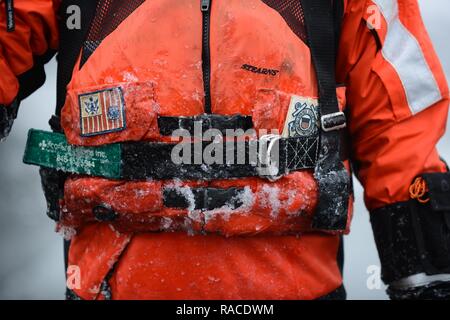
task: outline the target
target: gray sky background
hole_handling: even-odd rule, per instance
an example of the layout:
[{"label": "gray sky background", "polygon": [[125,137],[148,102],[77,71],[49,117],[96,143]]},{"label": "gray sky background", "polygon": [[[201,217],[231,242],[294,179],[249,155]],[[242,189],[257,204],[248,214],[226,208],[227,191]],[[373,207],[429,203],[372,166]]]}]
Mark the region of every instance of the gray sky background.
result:
[{"label": "gray sky background", "polygon": [[[54,232],[54,224],[45,216],[45,204],[41,190],[37,168],[24,165],[21,160],[26,140],[26,133],[29,128],[49,129],[47,123],[55,105],[56,65],[54,60],[47,65],[47,81],[45,85],[23,103],[12,133],[5,143],[0,144],[0,299],[62,299],[64,292],[64,282],[62,238]],[[345,240],[346,257],[345,270],[345,282],[349,299],[385,299],[384,286],[377,290],[368,290],[366,283],[368,277],[367,267],[371,265],[379,265],[366,210],[362,201],[362,188],[356,183],[356,204],[352,232]],[[420,0],[424,19],[448,78],[450,78],[450,0]],[[450,132],[447,132],[438,146],[443,158],[450,159]]]}]

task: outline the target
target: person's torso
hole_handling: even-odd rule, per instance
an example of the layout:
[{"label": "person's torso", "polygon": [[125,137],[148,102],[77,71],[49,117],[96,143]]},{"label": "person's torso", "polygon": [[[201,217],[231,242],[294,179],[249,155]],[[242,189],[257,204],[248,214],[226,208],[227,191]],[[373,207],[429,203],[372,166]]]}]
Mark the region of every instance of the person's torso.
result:
[{"label": "person's torso", "polygon": [[[65,219],[80,227],[86,218],[92,224],[81,228],[73,240],[69,263],[79,265],[86,276],[81,290],[75,291],[82,297],[97,296],[100,282],[115,263],[117,267],[110,281],[114,298],[241,298],[256,299],[279,298],[316,298],[328,293],[340,285],[341,278],[336,261],[339,236],[307,232],[317,204],[318,189],[312,168],[291,173],[275,181],[257,177],[206,181],[150,180],[144,181],[113,181],[101,178],[73,176],[65,182]],[[104,9],[104,16],[95,18],[67,89],[67,98],[62,113],[62,126],[70,144],[91,146],[130,141],[168,141],[159,131],[158,116],[183,117],[207,113],[251,116],[255,130],[276,130],[288,137],[297,133],[289,127],[296,125],[310,130],[311,123],[304,122],[305,116],[318,126],[315,111],[318,97],[317,80],[306,38],[304,20],[299,1],[213,0],[207,12],[200,11],[200,0],[154,0],[150,1],[133,1],[135,9],[115,27],[120,11]],[[228,207],[198,213],[188,209],[165,208],[162,200],[164,189],[175,185],[179,190],[201,187],[245,189],[246,204],[230,213]],[[89,219],[94,207],[105,205],[126,216],[115,228]],[[132,235],[119,228],[131,220],[135,221],[141,229],[164,232]],[[92,97],[99,100],[100,109],[83,109]],[[170,227],[176,224],[182,224],[188,232],[173,232]],[[121,6],[113,0],[111,5]]]}]

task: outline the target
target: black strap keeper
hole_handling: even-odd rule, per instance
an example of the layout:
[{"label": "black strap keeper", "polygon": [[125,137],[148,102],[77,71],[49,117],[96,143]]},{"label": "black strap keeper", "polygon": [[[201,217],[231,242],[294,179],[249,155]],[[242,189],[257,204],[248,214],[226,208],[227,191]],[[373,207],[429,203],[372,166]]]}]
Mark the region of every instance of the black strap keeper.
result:
[{"label": "black strap keeper", "polygon": [[186,209],[193,205],[194,210],[212,210],[220,208],[224,206],[228,206],[232,209],[237,209],[243,205],[240,195],[245,191],[241,188],[230,188],[226,189],[210,188],[191,188],[193,204],[192,205],[186,197],[176,189],[172,188],[166,188],[163,192],[164,205],[169,208],[173,208]]},{"label": "black strap keeper", "polygon": [[321,117],[321,125],[322,129],[326,132],[342,129],[346,127],[346,117],[344,112],[335,112],[337,113],[328,114]]},{"label": "black strap keeper", "polygon": [[[395,204],[375,210],[371,214],[371,221],[382,267],[382,279],[386,284],[419,273],[430,275],[446,273],[450,273],[450,223],[450,211],[444,210],[435,210],[436,207],[441,209],[445,207],[446,199],[442,204],[440,198],[431,191],[429,203],[422,204],[415,200]],[[430,179],[438,179],[438,175],[434,174]],[[449,198],[450,193],[446,193]]]}]

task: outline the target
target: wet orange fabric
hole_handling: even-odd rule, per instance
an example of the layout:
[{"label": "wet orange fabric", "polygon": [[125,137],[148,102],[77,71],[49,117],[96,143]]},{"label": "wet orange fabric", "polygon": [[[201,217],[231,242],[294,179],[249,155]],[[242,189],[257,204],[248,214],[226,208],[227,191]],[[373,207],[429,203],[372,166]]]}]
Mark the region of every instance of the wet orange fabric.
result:
[{"label": "wet orange fabric", "polygon": [[[184,3],[161,1],[146,2],[139,7],[110,35],[104,39],[100,46],[80,69],[75,67],[72,79],[68,86],[68,98],[62,112],[62,125],[69,142],[73,144],[92,146],[129,140],[161,140],[155,119],[157,115],[187,116],[203,113],[203,93],[201,47],[202,21],[201,14],[194,0],[189,7]],[[212,111],[217,114],[238,114],[251,115],[257,131],[262,129],[283,131],[290,102],[293,95],[317,99],[317,85],[308,47],[293,33],[280,14],[260,1],[253,1],[249,4],[255,7],[254,11],[247,11],[248,5],[235,0],[228,3],[218,1],[213,4],[211,20],[211,67]],[[317,187],[311,170],[292,174],[269,185],[265,179],[244,179],[227,182],[213,181],[209,185],[222,188],[249,185],[256,194],[253,206],[241,217],[231,217],[247,224],[234,230],[229,226],[240,224],[227,221],[220,223],[214,218],[206,229],[229,234],[243,234],[256,232],[255,227],[261,231],[307,230],[317,202]],[[87,137],[80,137],[80,110],[78,95],[99,90],[109,86],[122,86],[127,114],[127,127],[124,131]],[[67,190],[72,190],[65,199],[71,212],[77,209],[69,198],[96,198],[78,190],[87,190],[96,184],[95,180],[81,177],[67,182]],[[276,77],[253,73],[241,68],[245,64],[254,64],[281,70]],[[161,194],[163,185],[149,183],[147,187],[154,193]],[[134,187],[134,183],[124,183],[120,186],[131,194]],[[269,196],[268,192],[276,194],[266,206],[261,201]],[[256,30],[271,30],[262,39]],[[255,30],[244,36],[234,30]],[[152,216],[164,216],[163,209],[159,208]],[[162,8],[170,6],[170,18]],[[286,212],[290,217],[286,220],[280,217]],[[158,43],[157,46],[148,47],[148,43]],[[136,197],[127,201],[140,201]],[[289,223],[293,219],[301,224]],[[303,63],[293,63],[300,58]],[[103,183],[98,179],[98,187]],[[277,206],[281,206],[281,216]],[[176,37],[172,36],[175,27]],[[139,32],[144,28],[147,32]]]},{"label": "wet orange fabric", "polygon": [[14,5],[15,32],[6,32],[7,23],[6,18],[5,0],[0,2],[0,72],[1,76],[0,81],[0,104],[8,105],[16,98],[19,88],[17,77],[33,67],[33,56],[39,56],[44,54],[50,49],[56,49],[58,45],[58,25],[56,16],[56,12],[59,6],[60,0],[15,0]]},{"label": "wet orange fabric", "polygon": [[[317,185],[310,170],[291,174],[275,182],[255,178],[208,182],[209,186],[222,188],[249,187],[254,196],[251,205],[243,212],[202,212],[199,217],[188,211],[168,209],[161,206],[161,191],[164,186],[175,182],[143,182],[141,186],[130,182],[110,182],[94,178],[75,177],[67,181],[65,203],[67,222],[75,222],[69,218],[83,216],[93,222],[92,207],[105,202],[121,214],[119,219],[113,223],[115,229],[126,232],[131,219],[134,230],[155,230],[187,223],[189,233],[201,231],[209,233],[205,236],[189,236],[181,233],[135,234],[119,263],[111,282],[119,285],[113,289],[114,298],[283,298],[314,298],[324,295],[340,285],[341,278],[336,261],[338,237],[329,235],[279,235],[310,230],[311,217],[317,203]],[[201,13],[195,0],[189,5],[177,1],[163,0],[146,2],[139,7],[110,35],[106,38],[81,68],[75,67],[72,79],[68,86],[68,98],[62,112],[63,126],[69,142],[79,145],[96,145],[128,140],[162,140],[151,119],[157,115],[187,116],[203,113],[203,90],[201,60]],[[212,99],[212,112],[222,114],[244,114],[252,116],[256,128],[282,131],[292,95],[317,99],[317,85],[308,47],[293,33],[281,15],[260,1],[214,1],[212,7],[211,25]],[[125,131],[85,138],[80,137],[78,95],[118,85],[123,87],[126,109],[148,115],[145,119],[131,117]],[[247,64],[280,70],[279,75],[274,77],[249,72],[240,66]],[[196,269],[211,273],[214,266],[224,264],[219,281],[202,281]],[[155,256],[142,253],[142,248],[154,248],[162,255],[157,264],[152,262]],[[249,261],[251,251],[267,252],[266,256]],[[149,196],[139,200],[133,195],[149,189]],[[74,291],[83,297],[91,297],[84,287]],[[139,88],[143,86],[153,89],[149,96]],[[258,263],[253,272],[246,267],[249,263]],[[340,102],[344,101],[345,88],[340,88]],[[70,264],[76,264],[78,257],[71,254]],[[122,204],[136,201],[137,204],[125,208]],[[97,264],[96,255],[85,253]],[[266,282],[272,276],[273,286],[268,286]],[[265,30],[265,36],[261,37],[260,30]],[[165,281],[160,274],[168,275]],[[90,237],[84,231],[82,237]],[[170,12],[161,9],[170,7]]]},{"label": "wet orange fabric", "polygon": [[68,270],[70,270],[71,266],[75,266],[79,276],[75,284],[79,279],[79,284],[82,289],[82,297],[86,299],[92,299],[98,296],[100,292],[102,282],[130,241],[132,235],[119,233],[111,226],[104,224],[92,224],[86,226],[79,232],[79,236],[72,239],[71,249],[69,253],[69,266]]},{"label": "wet orange fabric", "polygon": [[192,232],[206,232],[217,233],[227,236],[261,234],[281,234],[302,232],[311,230],[312,213],[317,202],[317,186],[315,180],[308,174],[297,172],[281,179],[276,185],[268,181],[257,181],[260,179],[250,179],[238,182],[222,181],[215,181],[208,185],[216,187],[226,188],[239,186],[245,188],[243,206],[233,210],[225,207],[207,211],[167,208],[163,204],[162,190],[166,187],[171,188],[177,188],[182,192],[188,192],[189,188],[203,187],[209,184],[205,182],[145,181],[131,182],[123,182],[94,178],[70,178],[66,181],[65,190],[66,198],[64,202],[60,223],[66,227],[78,228],[87,223],[97,221],[92,209],[98,206],[105,205],[120,214],[111,224],[119,231],[149,232],[154,231],[167,231],[180,229]]},{"label": "wet orange fabric", "polygon": [[[442,98],[433,105],[414,115],[409,108],[404,86],[394,65],[386,61],[382,51],[377,46],[376,36],[380,39],[382,46],[389,31],[384,18],[380,13],[381,26],[370,32],[365,21],[369,21],[367,8],[374,5],[375,1],[349,1],[343,24],[341,42],[337,66],[338,82],[347,83],[347,104],[349,112],[350,132],[352,139],[352,157],[354,161],[357,176],[365,188],[365,200],[368,208],[373,209],[409,199],[408,187],[418,174],[428,172],[446,172],[445,163],[440,159],[435,146],[445,131],[449,100],[448,88],[444,74],[422,21],[417,1],[406,0],[398,2],[400,20],[418,43],[435,80]],[[418,60],[416,66],[414,62],[408,67],[412,69],[419,67]],[[420,83],[420,73],[414,81]]]},{"label": "wet orange fabric", "polygon": [[[158,230],[170,223],[183,224],[190,212],[161,208],[161,188],[169,182],[125,182],[75,176],[66,181],[63,220],[77,228],[70,250],[69,264],[81,267],[81,286],[74,291],[84,299],[101,299],[100,284],[112,267],[116,266],[110,281],[113,299],[215,299],[266,299],[270,298],[311,299],[326,295],[342,283],[336,260],[339,237],[331,234],[304,233],[316,206],[317,189],[311,170],[291,174],[273,183],[259,178],[205,182],[209,186],[224,188],[247,186],[254,192],[269,188],[272,199],[262,193],[256,196],[248,212],[235,216],[220,213],[191,220],[190,232],[209,231],[207,235],[194,235],[183,232],[135,233],[127,230],[129,221],[135,219],[136,231]],[[408,185],[418,173],[446,170],[434,147],[445,129],[448,109],[448,90],[443,73],[426,32],[415,0],[397,0],[382,14],[393,13],[389,20],[380,13],[380,25],[374,31],[368,28],[369,13],[387,1],[346,0],[337,67],[338,96],[342,106],[347,105],[352,158],[357,176],[364,186],[366,205],[371,209],[408,199]],[[62,116],[62,123],[69,142],[78,145],[93,146],[128,140],[161,141],[155,119],[157,115],[188,116],[203,113],[202,44],[202,19],[198,1],[154,0],[144,2],[104,40],[82,67],[75,66]],[[317,85],[309,49],[292,31],[280,14],[259,0],[214,0],[211,9],[211,81],[212,109],[214,113],[252,115],[256,129],[276,129],[282,131],[292,96],[317,98]],[[124,90],[127,126],[124,131],[81,138],[78,95],[118,85]],[[405,60],[389,61],[388,43],[404,29],[415,45],[423,62],[412,59],[406,68],[430,70],[432,80],[417,77],[417,81],[434,82],[441,97],[431,105],[421,105],[420,112],[414,112],[404,72]],[[123,214],[117,225],[94,222],[91,209],[97,204],[107,204]],[[5,74],[11,78],[23,63],[5,61],[0,54],[0,68],[9,68]],[[274,76],[248,72],[242,65],[250,65],[279,71]],[[264,231],[282,231],[282,235]],[[0,96],[6,92],[1,84]],[[280,209],[274,216],[274,208]]]},{"label": "wet orange fabric", "polygon": [[335,275],[339,273],[336,263],[337,242],[335,238],[321,234],[311,234],[306,237],[279,236],[275,238],[262,236],[240,238],[238,237],[226,238],[215,235],[205,235],[190,236],[183,233],[143,234],[128,246],[110,282],[113,296],[118,299],[314,299],[319,294],[330,292],[340,285],[340,279]]}]

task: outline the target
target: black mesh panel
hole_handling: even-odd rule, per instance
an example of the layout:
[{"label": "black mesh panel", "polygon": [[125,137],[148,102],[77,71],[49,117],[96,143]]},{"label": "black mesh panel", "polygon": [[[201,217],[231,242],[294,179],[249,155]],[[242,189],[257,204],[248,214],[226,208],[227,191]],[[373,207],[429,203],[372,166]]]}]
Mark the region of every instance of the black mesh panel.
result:
[{"label": "black mesh panel", "polygon": [[83,65],[104,39],[118,27],[122,21],[123,21],[138,7],[146,0],[99,0],[97,6],[95,16],[91,24],[88,35],[83,45],[83,49],[80,67]]},{"label": "black mesh panel", "polygon": [[307,43],[307,38],[304,19],[304,15],[300,0],[262,0],[265,4],[269,6],[278,12],[283,18],[291,29],[303,42]]}]

